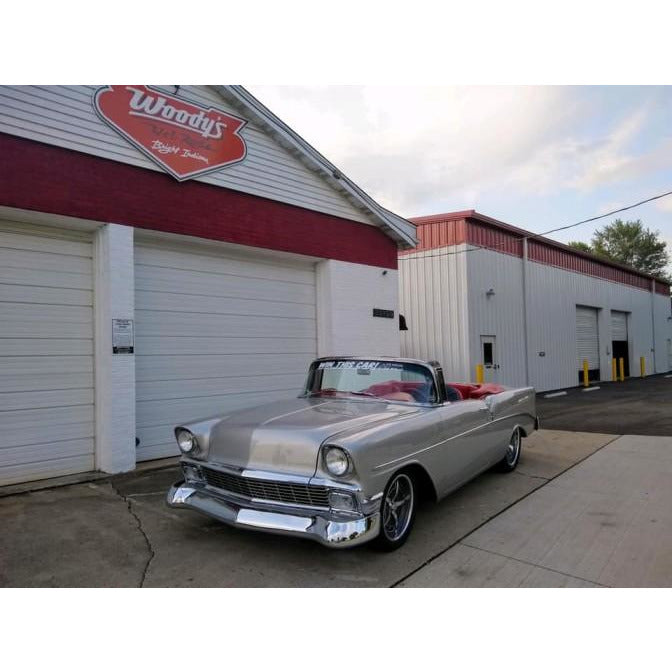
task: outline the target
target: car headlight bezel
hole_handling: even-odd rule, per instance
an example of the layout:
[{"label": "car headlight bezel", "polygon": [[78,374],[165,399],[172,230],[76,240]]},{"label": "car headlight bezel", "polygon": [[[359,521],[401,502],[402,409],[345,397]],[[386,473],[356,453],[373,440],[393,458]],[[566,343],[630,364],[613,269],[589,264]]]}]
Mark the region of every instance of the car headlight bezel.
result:
[{"label": "car headlight bezel", "polygon": [[334,445],[328,445],[324,447],[323,459],[325,470],[332,476],[342,478],[349,475],[352,471],[352,461],[347,451],[342,447]]},{"label": "car headlight bezel", "polygon": [[175,437],[181,453],[185,455],[192,455],[198,452],[199,445],[196,436],[189,429],[182,427],[175,428]]}]

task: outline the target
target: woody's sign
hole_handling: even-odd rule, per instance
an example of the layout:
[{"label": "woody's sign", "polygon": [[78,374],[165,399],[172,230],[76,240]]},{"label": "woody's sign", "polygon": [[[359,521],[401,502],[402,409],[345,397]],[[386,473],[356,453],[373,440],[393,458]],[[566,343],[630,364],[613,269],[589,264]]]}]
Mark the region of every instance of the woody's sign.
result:
[{"label": "woody's sign", "polygon": [[246,143],[239,133],[247,121],[213,107],[206,107],[143,85],[114,85],[101,87],[94,95],[94,107],[101,119],[176,179],[182,181],[209,173],[243,160],[246,155]]}]

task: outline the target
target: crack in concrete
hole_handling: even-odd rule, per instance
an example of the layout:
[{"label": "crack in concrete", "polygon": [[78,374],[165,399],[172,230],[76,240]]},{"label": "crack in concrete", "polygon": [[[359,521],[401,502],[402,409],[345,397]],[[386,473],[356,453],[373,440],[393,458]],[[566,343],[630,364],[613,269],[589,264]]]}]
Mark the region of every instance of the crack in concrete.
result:
[{"label": "crack in concrete", "polygon": [[126,503],[129,514],[135,519],[138,529],[145,541],[149,555],[142,572],[141,580],[138,587],[143,588],[146,580],[150,565],[155,556],[155,551],[148,536],[143,527],[141,519],[135,512],[132,507],[132,501],[126,496],[121,493],[112,480],[110,480],[110,485],[114,492]]},{"label": "crack in concrete", "polygon": [[549,567],[504,554],[493,550],[481,548],[477,546],[463,542],[458,545],[494,555],[535,568],[541,569],[585,582],[590,583],[598,587],[609,588],[610,586],[582,577],[574,575]]}]

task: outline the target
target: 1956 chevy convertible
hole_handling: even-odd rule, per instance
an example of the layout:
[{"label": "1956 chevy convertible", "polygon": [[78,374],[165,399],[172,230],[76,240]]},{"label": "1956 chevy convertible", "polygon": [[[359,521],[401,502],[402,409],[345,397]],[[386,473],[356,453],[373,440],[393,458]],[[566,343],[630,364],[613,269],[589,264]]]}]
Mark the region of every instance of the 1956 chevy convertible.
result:
[{"label": "1956 chevy convertible", "polygon": [[487,469],[514,471],[521,455],[521,439],[538,427],[534,388],[513,389],[493,384],[445,384],[440,363],[380,357],[335,357],[318,359],[311,364],[305,389],[298,398],[280,401],[237,412],[187,423],[175,429],[184,479],[170,489],[167,499],[169,506],[190,508],[235,526],[313,539],[329,547],[344,548],[372,541],[382,550],[393,550],[401,546],[410,534],[420,497],[439,500]]}]

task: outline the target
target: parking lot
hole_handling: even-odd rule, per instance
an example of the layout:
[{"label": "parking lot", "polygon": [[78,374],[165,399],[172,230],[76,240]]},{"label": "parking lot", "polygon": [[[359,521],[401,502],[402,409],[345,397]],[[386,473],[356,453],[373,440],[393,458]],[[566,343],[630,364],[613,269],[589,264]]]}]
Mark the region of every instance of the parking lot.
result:
[{"label": "parking lot", "polygon": [[544,393],[537,395],[537,409],[543,428],[573,431],[597,432],[620,435],[672,436],[672,378],[665,374],[643,378],[630,378],[623,382],[600,382],[598,390],[585,392],[579,387],[567,390],[567,395],[547,398]]},{"label": "parking lot", "polygon": [[[604,434],[542,430],[527,441],[519,469],[512,474],[487,473],[440,503],[422,506],[410,541],[396,553],[382,555],[365,547],[347,551],[333,551],[307,541],[237,530],[192,512],[169,510],[164,503],[165,490],[179,475],[175,466],[98,481],[0,497],[3,543],[0,552],[0,586],[264,586],[331,587],[526,585],[569,586],[616,585],[672,585],[672,536],[670,526],[672,471],[672,439],[650,439],[657,445],[632,444],[631,440]],[[648,563],[629,562],[632,554],[640,554]],[[623,568],[644,566],[647,571],[634,573]],[[614,551],[625,540],[621,555]],[[642,530],[637,524],[648,517]]]}]

